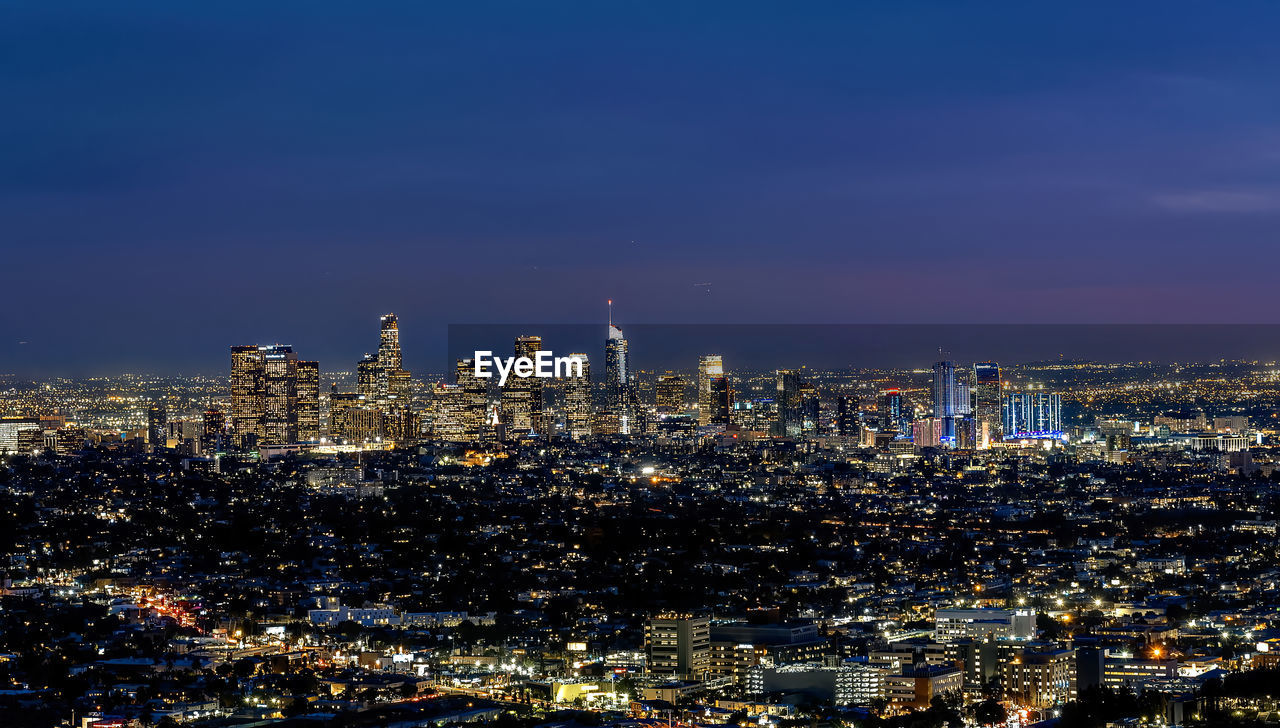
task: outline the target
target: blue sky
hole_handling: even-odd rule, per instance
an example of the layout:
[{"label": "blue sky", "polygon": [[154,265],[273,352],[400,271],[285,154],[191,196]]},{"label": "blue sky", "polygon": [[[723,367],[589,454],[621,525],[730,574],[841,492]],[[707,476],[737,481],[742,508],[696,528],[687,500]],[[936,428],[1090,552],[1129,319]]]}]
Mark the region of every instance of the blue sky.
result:
[{"label": "blue sky", "polygon": [[1280,6],[1264,3],[669,3],[653,2],[383,3],[8,3],[0,11],[0,239],[7,306],[0,310],[0,372],[220,371],[231,343],[283,341],[337,369],[375,345],[378,314],[400,314],[408,364],[435,365],[449,322],[592,322],[612,296],[620,320],[636,322],[1277,322],[1272,290],[1280,255],[1280,99],[1274,90],[1280,51],[1273,38]]}]

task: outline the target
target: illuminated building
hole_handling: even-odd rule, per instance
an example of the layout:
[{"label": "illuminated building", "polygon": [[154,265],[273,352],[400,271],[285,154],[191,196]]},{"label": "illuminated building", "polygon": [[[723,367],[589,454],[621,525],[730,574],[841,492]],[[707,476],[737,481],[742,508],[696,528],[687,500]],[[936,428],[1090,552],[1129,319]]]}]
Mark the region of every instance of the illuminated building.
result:
[{"label": "illuminated building", "polygon": [[378,364],[384,371],[390,372],[402,369],[402,356],[400,346],[397,316],[393,313],[389,313],[381,317],[380,341],[377,358]]},{"label": "illuminated building", "polygon": [[167,411],[163,405],[155,404],[149,406],[148,413],[147,443],[153,451],[166,447],[167,435],[166,431]]},{"label": "illuminated building", "polygon": [[[232,347],[231,393],[232,397],[232,424],[236,446],[247,449],[263,445],[291,444],[299,440],[299,420],[300,412],[298,359],[292,347],[279,345]],[[317,379],[314,390],[303,389],[308,398],[305,407],[310,408],[314,397],[317,428],[318,424],[318,366],[311,362],[304,366],[305,377],[314,372]]]},{"label": "illuminated building", "polygon": [[42,429],[38,418],[22,417],[1,417],[0,422],[0,453],[11,454],[20,452],[20,434],[27,431],[33,431]]},{"label": "illuminated building", "polygon": [[186,456],[194,456],[200,454],[201,448],[201,438],[202,429],[200,421],[186,419],[168,420],[165,429],[165,448],[173,449]]},{"label": "illuminated building", "polygon": [[592,410],[590,374],[590,363],[587,355],[583,353],[574,353],[569,355],[571,359],[575,359],[581,361],[581,376],[577,375],[576,368],[570,367],[571,376],[564,384],[564,397],[566,420],[566,428],[570,437],[580,439],[591,435],[591,414]]},{"label": "illuminated building", "polygon": [[462,388],[464,413],[463,427],[468,440],[479,440],[487,427],[488,395],[487,381],[475,376],[473,360],[468,358],[459,360],[456,369],[456,383]]},{"label": "illuminated building", "polygon": [[618,434],[630,434],[631,428],[633,399],[631,371],[629,357],[628,342],[621,329],[612,323],[611,314],[605,346],[605,384],[606,406],[611,414],[616,417]]},{"label": "illuminated building", "polygon": [[980,362],[973,365],[974,383],[974,417],[977,443],[980,449],[986,449],[991,442],[999,442],[1002,438],[1003,427],[1002,410],[1002,391],[1000,366],[995,362]]},{"label": "illuminated building", "polygon": [[231,421],[234,434],[234,446],[241,448],[248,449],[254,446],[261,433],[260,421],[262,416],[263,380],[262,353],[257,345],[243,345],[231,347],[232,368],[230,380],[231,398]]},{"label": "illuminated building", "polygon": [[706,421],[708,425],[727,425],[730,421],[730,415],[733,405],[733,389],[727,376],[718,376],[713,378],[708,382],[709,388],[707,404],[708,404]]},{"label": "illuminated building", "polygon": [[1001,664],[1001,679],[1005,697],[1020,705],[1036,708],[1044,708],[1068,702],[1076,698],[1077,686],[1077,671],[1074,649],[1053,649],[1047,650],[1027,649],[1019,652]]},{"label": "illuminated building", "polygon": [[820,417],[820,401],[816,387],[808,381],[800,383],[801,434],[805,436],[812,436],[817,434]]},{"label": "illuminated building", "polygon": [[684,678],[699,678],[710,669],[710,617],[682,614],[666,614],[651,618],[645,623],[644,637],[648,672],[669,674]]},{"label": "illuminated building", "polygon": [[698,375],[698,390],[699,424],[705,426],[712,423],[713,417],[713,407],[712,380],[724,376],[723,360],[721,355],[704,355],[699,358]]},{"label": "illuminated building", "polygon": [[[941,447],[946,440],[946,429],[942,418],[932,417],[915,420],[912,424],[912,438],[915,448]],[[954,434],[954,420],[952,424]]]},{"label": "illuminated building", "polygon": [[[531,433],[543,434],[545,430],[543,419],[543,380],[536,377],[514,377],[509,378],[501,390],[501,407],[502,423],[506,425],[508,437],[525,435]],[[514,355],[517,359],[526,358],[533,361],[542,349],[542,341],[540,336],[520,336],[515,339],[514,348]]]},{"label": "illuminated building", "polygon": [[657,410],[660,415],[672,415],[681,414],[685,407],[684,397],[685,389],[685,379],[680,375],[669,371],[659,377],[656,386],[656,396]]},{"label": "illuminated building", "polygon": [[331,438],[349,443],[362,443],[376,439],[383,434],[385,426],[383,415],[362,393],[333,393],[330,397],[329,432]]},{"label": "illuminated building", "polygon": [[942,428],[941,442],[945,445],[954,445],[956,437],[956,422],[958,418],[968,415],[971,410],[968,381],[964,378],[958,377],[955,362],[944,360],[933,364],[933,417],[941,422]]},{"label": "illuminated building", "polygon": [[840,395],[837,400],[836,430],[839,435],[845,437],[857,437],[861,431],[861,425],[859,419],[859,400],[856,396]]},{"label": "illuminated building", "polygon": [[882,427],[896,431],[905,436],[911,436],[914,414],[898,388],[886,390],[884,397]]},{"label": "illuminated building", "polygon": [[1004,396],[1003,417],[1003,435],[1005,439],[1061,439],[1063,432],[1060,394],[1044,392],[1015,392]]},{"label": "illuminated building", "polygon": [[1002,609],[977,608],[973,609],[940,609],[935,611],[935,639],[942,644],[967,639],[980,641],[999,640],[1028,640],[1035,636],[1036,620],[1034,611],[1029,609],[1014,610]]},{"label": "illuminated building", "polygon": [[951,665],[919,665],[910,667],[904,666],[901,673],[884,677],[884,695],[891,706],[900,709],[910,708],[919,709],[928,708],[934,697],[950,694],[959,694],[963,687],[963,670]]},{"label": "illuminated building", "polygon": [[226,424],[224,413],[216,409],[209,409],[204,412],[202,419],[202,429],[201,448],[202,452],[217,452],[225,449],[226,445],[224,440]]},{"label": "illuminated building", "polygon": [[298,439],[304,441],[314,441],[320,438],[320,418],[319,395],[320,376],[318,361],[298,361],[296,366],[297,378],[297,421]]},{"label": "illuminated building", "polygon": [[1212,426],[1214,432],[1242,434],[1249,430],[1248,417],[1243,415],[1229,415],[1227,416],[1214,416]]},{"label": "illuminated building", "polygon": [[377,399],[379,392],[380,369],[377,358],[373,355],[366,355],[363,359],[357,363],[357,393],[373,401]]},{"label": "illuminated building", "polygon": [[800,376],[793,370],[777,370],[776,375],[776,393],[777,419],[774,430],[775,434],[786,437],[798,437],[802,434],[804,417]]},{"label": "illuminated building", "polygon": [[298,395],[297,356],[291,347],[283,346],[266,347],[263,353],[263,390],[260,444],[288,444],[298,441]]}]

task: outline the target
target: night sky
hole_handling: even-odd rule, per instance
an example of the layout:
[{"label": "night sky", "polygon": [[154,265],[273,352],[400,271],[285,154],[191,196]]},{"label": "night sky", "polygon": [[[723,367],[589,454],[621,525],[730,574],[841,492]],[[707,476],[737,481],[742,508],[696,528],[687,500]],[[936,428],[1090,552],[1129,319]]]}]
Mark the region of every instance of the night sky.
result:
[{"label": "night sky", "polygon": [[657,2],[81,3],[12,0],[0,6],[0,287],[0,373],[224,372],[230,344],[284,341],[329,369],[343,369],[376,345],[379,314],[398,312],[409,369],[438,370],[449,323],[602,321],[608,297],[622,323],[1280,322],[1274,289],[1280,262],[1280,49],[1276,3]]}]

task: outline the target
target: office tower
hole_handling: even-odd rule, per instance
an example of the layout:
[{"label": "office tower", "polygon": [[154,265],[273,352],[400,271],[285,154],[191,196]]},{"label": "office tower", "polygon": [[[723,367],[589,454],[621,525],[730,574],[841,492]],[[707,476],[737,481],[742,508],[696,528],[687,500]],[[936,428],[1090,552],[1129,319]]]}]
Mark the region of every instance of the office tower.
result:
[{"label": "office tower", "polygon": [[[361,424],[353,430],[345,425],[338,428],[350,431],[363,431],[367,422],[377,419],[383,428],[374,437],[385,437],[395,440],[411,439],[417,436],[415,415],[410,413],[412,379],[409,372],[403,369],[397,316],[392,313],[381,316],[379,342],[376,354],[366,354],[357,364],[357,394],[365,399],[362,407],[374,410],[381,416],[376,418],[360,414]],[[331,423],[330,429],[331,435],[335,429]]]},{"label": "office tower", "polygon": [[650,618],[646,623],[644,636],[648,671],[652,673],[662,673],[688,679],[700,679],[710,667],[710,618],[686,614],[665,614]]},{"label": "office tower", "polygon": [[[232,346],[231,394],[232,398],[232,425],[235,436],[234,444],[238,447],[249,449],[257,446],[296,443],[299,437],[298,359],[292,347],[279,345],[262,346]],[[318,394],[317,390],[316,418],[318,423]]]},{"label": "office tower", "polygon": [[[536,377],[521,378],[513,375],[508,379],[501,392],[502,421],[507,426],[507,437],[519,436],[531,433],[546,434],[543,419],[543,381]],[[542,349],[542,341],[540,336],[520,336],[515,339],[514,348],[514,355],[517,359],[526,358],[533,361]]]},{"label": "office tower", "polygon": [[698,390],[699,424],[704,427],[712,422],[713,410],[711,383],[713,379],[724,377],[723,359],[721,355],[704,355],[699,358],[698,375]]},{"label": "office tower", "polygon": [[384,414],[370,402],[367,397],[358,393],[347,392],[330,394],[329,436],[336,441],[348,444],[361,444],[375,440],[383,435],[385,428]]},{"label": "office tower", "polygon": [[[862,432],[858,416],[859,410],[859,398],[851,395],[840,395],[837,400],[837,415],[836,424],[837,434],[843,437],[856,437]],[[891,426],[886,425],[884,429],[892,429]]]},{"label": "office tower", "polygon": [[806,381],[801,383],[800,388],[801,422],[801,431],[803,436],[812,436],[818,434],[821,407],[817,389],[812,383]]},{"label": "office tower", "polygon": [[479,441],[487,428],[488,392],[486,380],[475,377],[474,363],[471,358],[459,359],[456,368],[456,382],[461,392],[461,396],[458,411],[461,418],[459,424],[462,440],[471,442]]},{"label": "office tower", "polygon": [[387,373],[402,369],[402,358],[401,354],[397,318],[394,313],[389,313],[381,317],[381,324],[380,341],[377,358],[378,366]]},{"label": "office tower", "polygon": [[914,414],[911,407],[899,390],[895,388],[886,390],[884,397],[883,406],[884,413],[882,427],[889,430],[893,430],[905,437],[911,436]]},{"label": "office tower", "polygon": [[1019,438],[1032,439],[1060,439],[1063,434],[1060,394],[1044,392],[1015,392],[1004,396],[1003,413],[1003,434],[1005,438],[1015,439]]},{"label": "office tower", "polygon": [[155,450],[166,448],[167,433],[166,429],[167,419],[167,411],[163,405],[153,404],[148,409],[148,417],[147,440],[150,449]]},{"label": "office tower", "polygon": [[774,430],[775,434],[785,437],[798,437],[802,434],[804,417],[800,376],[793,370],[778,370],[776,374],[776,401],[778,416]]},{"label": "office tower", "polygon": [[320,413],[319,398],[320,376],[318,362],[299,360],[297,364],[297,403],[298,413],[297,417],[298,441],[317,441],[320,435]]},{"label": "office tower", "polygon": [[967,376],[958,376],[955,362],[944,360],[933,364],[933,417],[942,423],[942,443],[947,444],[954,444],[956,436],[956,420],[970,414],[971,408]]},{"label": "office tower", "polygon": [[591,416],[592,408],[589,358],[585,353],[574,353],[569,355],[570,358],[581,362],[581,375],[579,376],[576,367],[570,367],[570,378],[565,382],[564,397],[566,420],[566,428],[570,437],[580,439],[591,435]]},{"label": "office tower", "polygon": [[733,390],[728,377],[722,375],[711,378],[708,383],[708,391],[706,416],[706,424],[713,426],[723,426],[729,424],[730,416],[733,406]]},{"label": "office tower", "polygon": [[381,371],[376,356],[367,354],[357,365],[357,393],[373,401],[377,399],[379,394],[379,382]]},{"label": "office tower", "polygon": [[225,427],[225,415],[218,409],[209,409],[204,412],[202,420],[202,437],[201,448],[204,453],[216,452],[224,450],[226,445],[224,441]]},{"label": "office tower", "polygon": [[255,345],[244,345],[231,347],[232,364],[230,385],[231,391],[231,423],[234,434],[233,444],[238,448],[249,449],[255,446],[261,432],[262,400],[262,355],[259,347]]},{"label": "office tower", "polygon": [[610,318],[605,346],[605,383],[606,407],[611,418],[616,418],[616,430],[618,434],[630,434],[632,421],[632,408],[634,398],[632,392],[632,376],[629,358],[628,342],[620,328],[611,322],[611,301],[610,299]]},{"label": "office tower", "polygon": [[411,379],[409,372],[403,369],[397,318],[394,314],[387,314],[381,317],[379,346],[376,355],[366,355],[357,365],[357,392],[363,395],[373,404],[384,409],[394,405],[407,406]]},{"label": "office tower", "polygon": [[685,407],[684,401],[685,379],[680,375],[669,371],[659,376],[656,387],[656,396],[657,412],[661,415],[672,415],[681,414]]},{"label": "office tower", "polygon": [[263,351],[263,412],[261,420],[262,433],[260,443],[265,444],[282,444],[296,442],[298,438],[298,387],[297,356],[290,346],[273,346]]},{"label": "office tower", "polygon": [[985,449],[993,442],[999,442],[1002,438],[1002,391],[1000,367],[996,362],[980,362],[973,365],[974,393],[974,416],[975,434],[978,448]]}]

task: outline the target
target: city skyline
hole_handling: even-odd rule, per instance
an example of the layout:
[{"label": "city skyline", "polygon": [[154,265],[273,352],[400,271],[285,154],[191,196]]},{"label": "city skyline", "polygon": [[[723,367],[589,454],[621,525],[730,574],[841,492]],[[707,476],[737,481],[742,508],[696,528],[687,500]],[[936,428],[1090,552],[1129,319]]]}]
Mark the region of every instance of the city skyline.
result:
[{"label": "city skyline", "polygon": [[0,11],[0,250],[0,727],[38,728],[1260,728],[1280,721],[1280,315],[1271,299],[1280,259],[1279,3],[1134,0],[1126,3],[589,1],[104,3],[13,0]]}]

